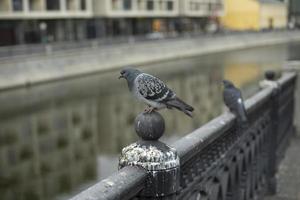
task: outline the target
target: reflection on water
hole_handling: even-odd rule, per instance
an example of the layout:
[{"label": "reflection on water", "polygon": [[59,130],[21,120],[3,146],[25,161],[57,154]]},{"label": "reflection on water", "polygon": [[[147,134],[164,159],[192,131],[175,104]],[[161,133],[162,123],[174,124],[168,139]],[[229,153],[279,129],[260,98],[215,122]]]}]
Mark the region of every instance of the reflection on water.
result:
[{"label": "reflection on water", "polygon": [[52,197],[60,193],[67,192],[75,188],[83,182],[93,179],[96,175],[96,166],[97,140],[95,104],[87,103],[51,107],[37,112],[25,114],[21,116],[17,116],[6,121],[2,121],[0,129],[1,135],[1,175],[0,183],[1,185],[1,199],[21,199],[20,196],[24,199],[46,199],[46,197]]},{"label": "reflection on water", "polygon": [[[118,71],[66,81],[36,86],[32,88],[13,90],[0,93],[0,189],[1,199],[6,200],[22,199],[26,200],[64,198],[94,182],[107,176],[117,169],[117,158],[121,148],[136,140],[137,138],[132,125],[137,114],[143,110],[144,105],[133,100],[128,91],[125,81],[117,81]],[[293,48],[299,48],[300,45],[293,45],[292,50],[288,51],[287,44],[267,47],[235,51],[154,64],[149,67],[144,65],[142,69],[161,78],[184,100],[195,107],[194,119],[191,119],[178,111],[161,111],[166,120],[167,129],[163,140],[169,143],[188,133],[222,112],[221,81],[224,77],[233,80],[237,85],[242,86],[260,78],[263,71],[269,68],[279,68],[290,55],[294,56]]]},{"label": "reflection on water", "polygon": [[[235,84],[237,87],[241,87],[250,82],[260,77],[261,71],[261,67],[256,64],[250,63],[252,64],[243,64],[245,65],[235,64],[227,65],[224,72],[224,77],[226,77],[226,79],[233,80],[234,80]],[[241,76],[241,74],[247,74],[247,76]]]}]

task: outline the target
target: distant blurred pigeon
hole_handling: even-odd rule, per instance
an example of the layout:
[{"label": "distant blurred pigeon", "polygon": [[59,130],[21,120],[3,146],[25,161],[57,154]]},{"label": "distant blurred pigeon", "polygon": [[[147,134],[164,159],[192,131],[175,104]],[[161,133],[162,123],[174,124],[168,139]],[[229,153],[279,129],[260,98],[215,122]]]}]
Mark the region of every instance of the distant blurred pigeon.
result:
[{"label": "distant blurred pigeon", "polygon": [[183,112],[188,116],[192,117],[192,112],[194,109],[193,107],[187,104],[177,97],[175,93],[170,89],[159,79],[151,75],[142,72],[136,69],[132,68],[127,68],[120,71],[121,76],[118,78],[125,78],[127,81],[129,89],[136,98],[146,103],[149,106],[145,110],[148,114],[154,110],[158,110],[164,108],[170,109],[175,108]]},{"label": "distant blurred pigeon", "polygon": [[225,105],[228,107],[231,112],[235,114],[238,120],[244,123],[245,123],[248,121],[243,99],[242,96],[241,91],[233,85],[233,83],[227,80],[223,80],[224,89],[223,92],[223,97]]}]

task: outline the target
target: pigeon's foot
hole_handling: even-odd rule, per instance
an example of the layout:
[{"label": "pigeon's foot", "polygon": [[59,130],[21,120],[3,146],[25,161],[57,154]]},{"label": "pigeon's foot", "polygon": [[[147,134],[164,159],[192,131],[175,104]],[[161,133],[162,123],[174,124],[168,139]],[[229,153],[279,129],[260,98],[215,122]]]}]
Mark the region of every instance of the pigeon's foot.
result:
[{"label": "pigeon's foot", "polygon": [[148,105],[145,109],[144,112],[145,113],[151,113],[157,109]]}]

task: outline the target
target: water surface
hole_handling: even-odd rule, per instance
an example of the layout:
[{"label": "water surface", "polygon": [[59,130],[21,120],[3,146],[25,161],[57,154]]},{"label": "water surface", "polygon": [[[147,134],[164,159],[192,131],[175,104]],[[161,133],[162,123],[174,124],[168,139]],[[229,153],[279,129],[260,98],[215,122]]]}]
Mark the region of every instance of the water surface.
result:
[{"label": "water surface", "polygon": [[[0,189],[1,199],[6,200],[22,199],[26,200],[45,199],[65,199],[117,170],[117,157],[123,147],[137,140],[137,137],[133,129],[133,122],[138,113],[144,109],[144,105],[134,100],[130,95],[124,80],[118,80],[119,72],[113,71],[80,78],[7,91],[0,93]],[[300,43],[278,45],[218,53],[159,63],[139,67],[143,70],[161,78],[184,100],[195,107],[194,119],[189,118],[180,112],[167,110],[161,112],[166,120],[167,130],[162,140],[169,143],[185,135],[221,113],[223,109],[221,81],[224,78],[232,80],[236,85],[243,88],[244,95],[248,96],[257,89],[257,81],[262,78],[263,72],[268,69],[280,69],[285,61],[289,59],[300,59]]]}]

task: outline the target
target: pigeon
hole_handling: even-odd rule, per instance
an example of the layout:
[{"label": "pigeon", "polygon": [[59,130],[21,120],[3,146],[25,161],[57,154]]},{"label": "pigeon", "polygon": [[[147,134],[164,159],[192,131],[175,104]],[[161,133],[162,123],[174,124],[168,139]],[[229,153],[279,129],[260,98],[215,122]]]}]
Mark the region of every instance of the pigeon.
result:
[{"label": "pigeon", "polygon": [[154,110],[159,110],[165,108],[171,109],[173,108],[177,109],[182,112],[191,117],[193,112],[194,108],[178,98],[174,92],[166,86],[166,84],[158,78],[153,76],[149,74],[144,73],[134,68],[125,68],[119,73],[121,74],[119,78],[123,78],[127,80],[128,87],[131,92],[137,99],[142,101],[148,105],[144,112],[150,113]]},{"label": "pigeon", "polygon": [[224,89],[223,92],[223,99],[225,104],[229,109],[230,111],[236,115],[238,121],[242,121],[241,122],[246,124],[248,120],[247,118],[247,114],[245,109],[244,102],[242,96],[241,91],[233,85],[233,83],[227,80],[223,80]]}]

